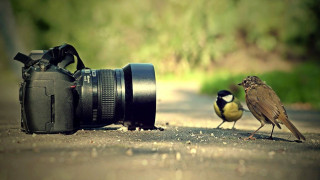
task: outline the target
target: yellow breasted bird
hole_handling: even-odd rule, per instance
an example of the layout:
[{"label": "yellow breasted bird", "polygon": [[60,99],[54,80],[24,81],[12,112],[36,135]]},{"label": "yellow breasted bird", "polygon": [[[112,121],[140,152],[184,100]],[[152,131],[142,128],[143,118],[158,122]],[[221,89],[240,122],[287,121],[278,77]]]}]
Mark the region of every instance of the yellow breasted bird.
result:
[{"label": "yellow breasted bird", "polygon": [[220,128],[221,125],[225,122],[234,122],[232,129],[234,129],[234,127],[238,119],[239,120],[242,116],[243,112],[243,108],[239,100],[230,92],[226,90],[222,90],[218,92],[216,101],[215,101],[214,105],[214,109],[217,115],[223,120],[222,123],[216,128]]},{"label": "yellow breasted bird", "polygon": [[243,86],[245,90],[246,98],[246,102],[248,107],[251,112],[262,125],[255,131],[246,139],[256,139],[252,136],[266,124],[272,124],[272,129],[270,139],[272,139],[273,130],[276,125],[280,130],[281,128],[280,124],[284,124],[294,135],[294,136],[299,139],[305,140],[305,138],[293,124],[289,121],[288,116],[284,107],[276,93],[266,84],[259,78],[256,76],[249,76],[237,85]]}]

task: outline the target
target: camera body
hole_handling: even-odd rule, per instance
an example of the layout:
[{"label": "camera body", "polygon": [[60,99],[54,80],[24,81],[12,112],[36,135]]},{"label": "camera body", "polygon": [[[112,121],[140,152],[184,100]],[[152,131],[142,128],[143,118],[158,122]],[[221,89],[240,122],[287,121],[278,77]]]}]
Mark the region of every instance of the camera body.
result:
[{"label": "camera body", "polygon": [[75,79],[72,75],[63,69],[56,66],[44,63],[40,61],[39,64],[35,65],[23,70],[24,82],[21,83],[20,90],[21,116],[22,116],[21,123],[22,128],[27,132],[48,133],[70,133],[74,131],[79,127],[79,123],[75,123],[75,101],[73,91],[71,87],[73,84]]},{"label": "camera body", "polygon": [[[76,50],[71,45],[65,44],[45,51],[39,50],[31,52],[29,56],[19,53],[14,58],[25,65],[22,69],[22,75],[23,81],[20,85],[19,96],[21,107],[21,128],[27,133],[72,133],[76,131],[80,128],[87,128],[100,127],[111,124],[121,123],[131,129],[138,127],[146,129],[153,129],[155,121],[156,99],[155,76],[154,69],[152,64],[129,64],[122,69],[117,69],[113,70],[109,69],[94,70],[85,67]],[[77,70],[73,74],[64,68],[74,62],[74,56],[77,56]]]}]

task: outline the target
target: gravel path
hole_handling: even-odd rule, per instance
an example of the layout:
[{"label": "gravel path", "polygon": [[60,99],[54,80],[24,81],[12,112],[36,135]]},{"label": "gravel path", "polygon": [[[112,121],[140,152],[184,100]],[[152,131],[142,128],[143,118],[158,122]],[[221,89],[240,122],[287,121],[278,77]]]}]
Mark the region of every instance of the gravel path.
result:
[{"label": "gravel path", "polygon": [[237,130],[231,130],[232,123],[225,123],[222,130],[214,128],[222,121],[213,113],[212,102],[214,98],[197,94],[199,85],[195,83],[158,82],[157,87],[157,116],[156,125],[164,128],[164,131],[128,131],[120,125],[114,125],[92,130],[80,130],[71,135],[27,135],[20,131],[19,124],[20,111],[17,97],[18,93],[17,86],[3,88],[0,98],[0,179],[157,179],[245,179],[320,179],[320,112],[289,110],[289,118],[307,138],[307,142],[297,143],[289,131],[283,126],[282,130],[276,129],[274,133],[275,140],[267,140],[272,126],[267,126],[257,133],[255,141],[244,141],[243,137],[247,136],[254,130],[259,127],[259,123],[250,113],[246,113],[236,125]]}]

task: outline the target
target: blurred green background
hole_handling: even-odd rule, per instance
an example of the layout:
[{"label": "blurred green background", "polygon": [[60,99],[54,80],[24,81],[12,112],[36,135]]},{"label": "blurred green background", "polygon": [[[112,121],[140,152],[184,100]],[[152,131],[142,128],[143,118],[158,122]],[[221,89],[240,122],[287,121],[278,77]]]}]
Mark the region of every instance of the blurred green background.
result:
[{"label": "blurred green background", "polygon": [[215,95],[219,89],[229,89],[242,99],[244,98],[243,90],[234,85],[249,75],[258,75],[270,85],[279,95],[282,100],[299,108],[313,108],[320,109],[320,73],[319,69],[320,39],[320,4],[318,0],[285,0],[281,1],[259,0],[199,0],[195,1],[191,0],[93,0],[89,1],[83,0],[30,0],[26,1],[16,0],[3,0],[7,11],[2,11],[1,19],[2,23],[0,40],[0,70],[5,71],[12,65],[9,61],[17,50],[26,53],[34,49],[46,49],[64,43],[68,43],[74,45],[87,66],[94,68],[112,68],[121,67],[130,62],[149,62],[155,64],[157,79],[179,81],[201,81],[201,93]]}]

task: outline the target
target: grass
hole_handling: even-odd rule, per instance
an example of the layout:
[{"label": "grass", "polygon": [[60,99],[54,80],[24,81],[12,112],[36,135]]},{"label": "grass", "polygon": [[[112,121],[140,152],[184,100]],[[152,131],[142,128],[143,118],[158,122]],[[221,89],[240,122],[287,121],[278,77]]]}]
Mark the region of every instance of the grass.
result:
[{"label": "grass", "polygon": [[319,64],[308,62],[310,63],[305,63],[297,67],[291,72],[287,72],[275,71],[262,74],[231,74],[224,72],[213,75],[205,79],[202,84],[201,89],[201,93],[215,95],[218,91],[223,89],[227,89],[234,93],[238,98],[244,100],[244,91],[241,87],[237,86],[246,76],[251,75],[257,75],[270,86],[272,87],[274,91],[278,94],[283,103],[287,104],[298,103],[307,103],[311,105],[314,109],[320,109],[320,75]]}]

